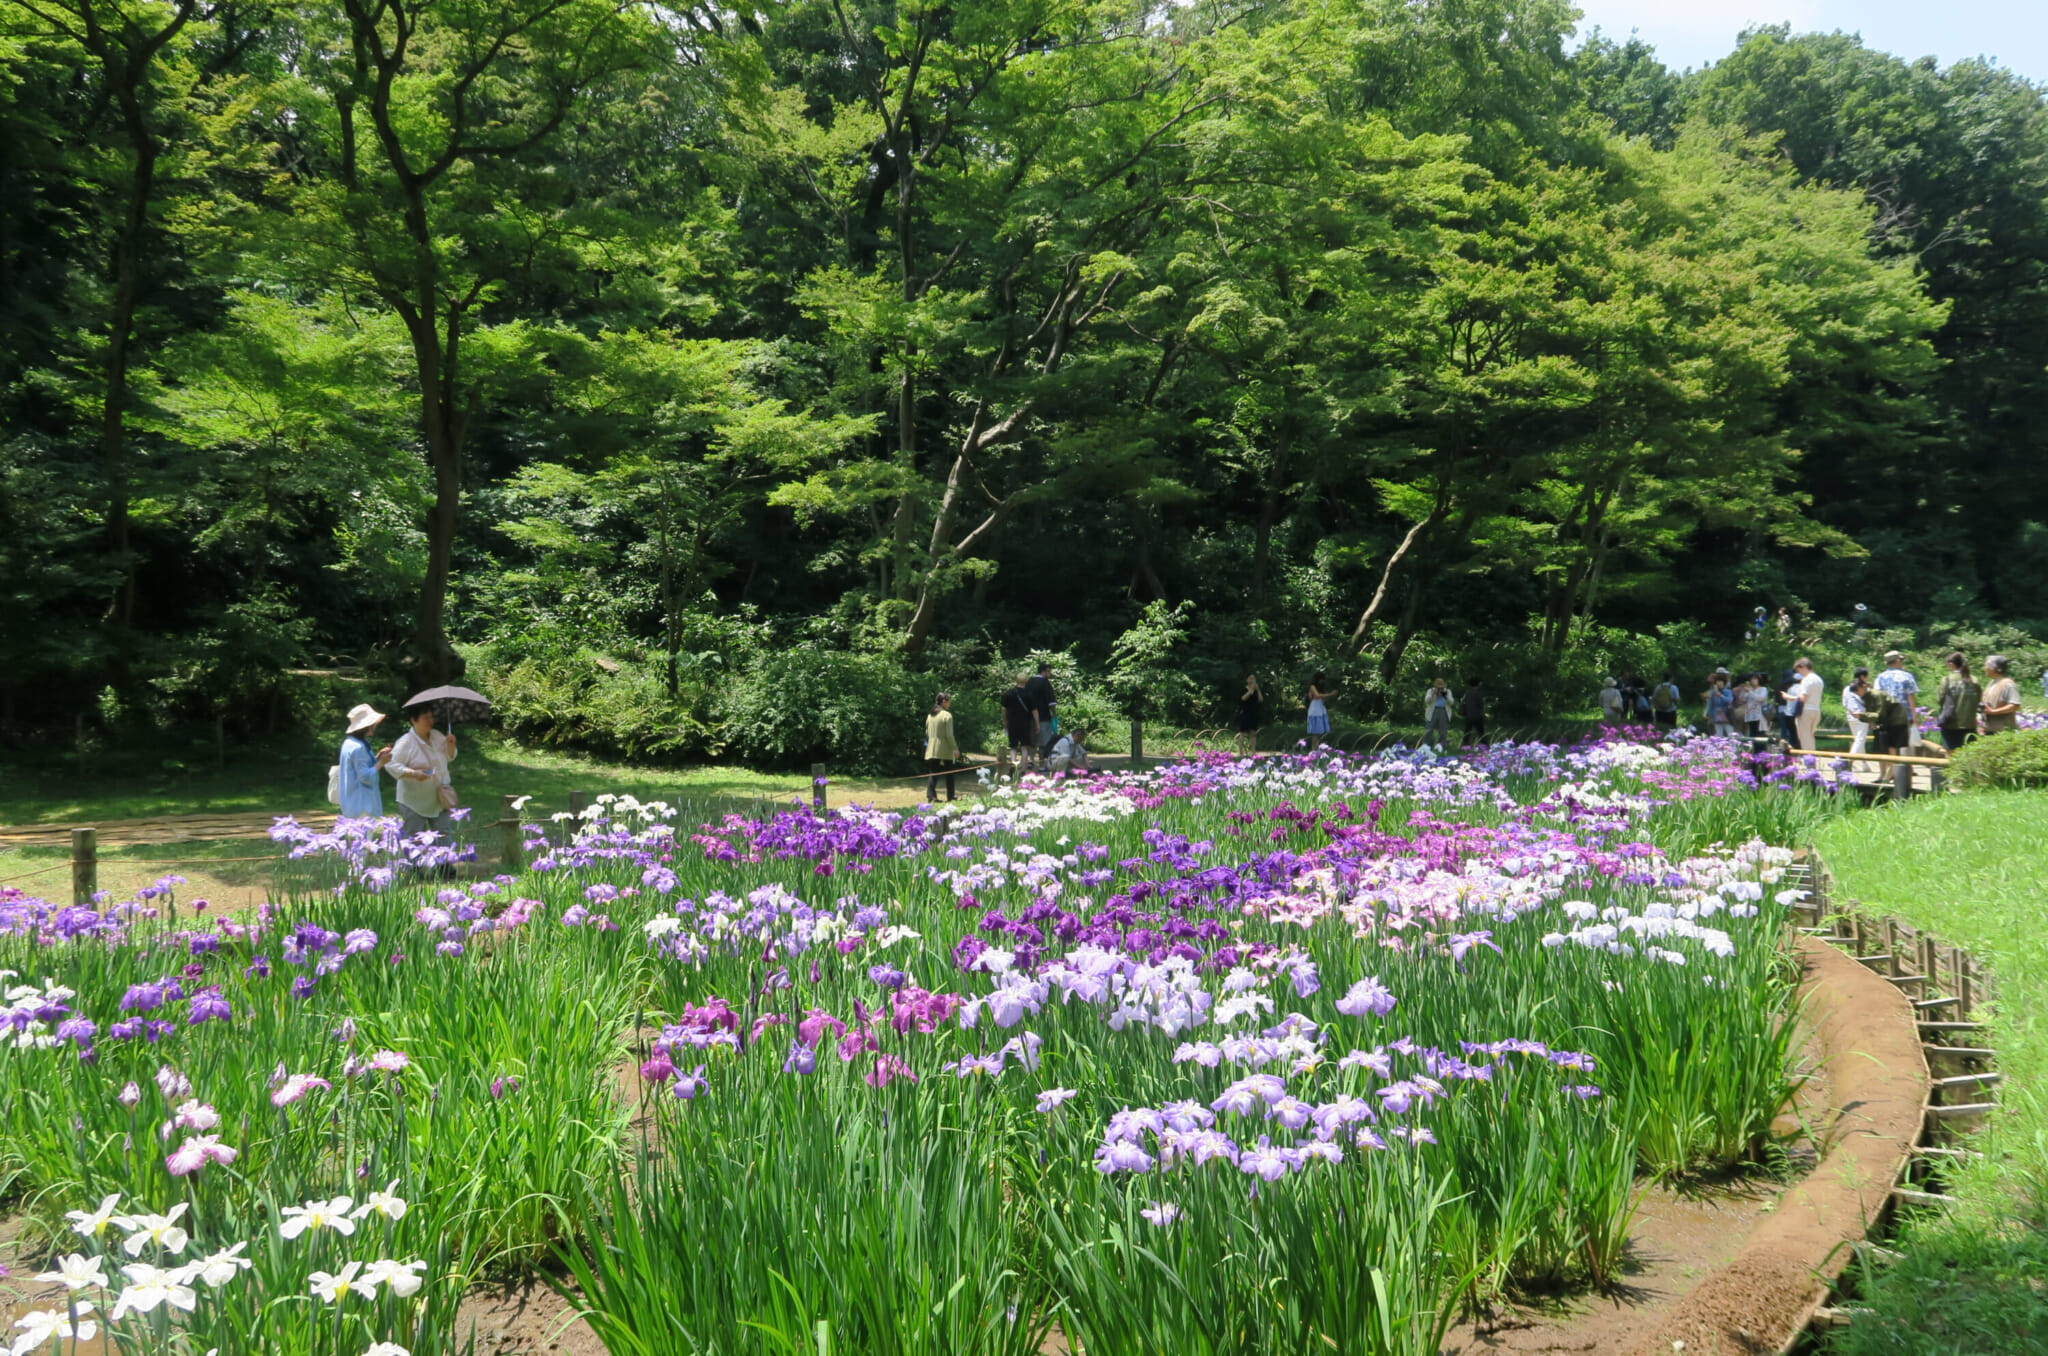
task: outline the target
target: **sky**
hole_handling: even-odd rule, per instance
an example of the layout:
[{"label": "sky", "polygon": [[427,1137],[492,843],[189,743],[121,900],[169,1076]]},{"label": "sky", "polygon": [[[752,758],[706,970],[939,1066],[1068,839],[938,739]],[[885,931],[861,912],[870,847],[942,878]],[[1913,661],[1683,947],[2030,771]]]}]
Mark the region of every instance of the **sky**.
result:
[{"label": "sky", "polygon": [[1840,30],[1861,35],[1866,45],[1908,59],[1932,54],[1943,66],[1982,55],[2037,83],[2048,84],[2048,0],[1575,0],[1583,13],[1579,31],[1582,38],[1597,25],[1607,37],[1624,42],[1633,30],[1656,49],[1661,60],[1675,71],[1715,61],[1733,49],[1737,35],[1748,26],[1789,22],[1795,32]]}]

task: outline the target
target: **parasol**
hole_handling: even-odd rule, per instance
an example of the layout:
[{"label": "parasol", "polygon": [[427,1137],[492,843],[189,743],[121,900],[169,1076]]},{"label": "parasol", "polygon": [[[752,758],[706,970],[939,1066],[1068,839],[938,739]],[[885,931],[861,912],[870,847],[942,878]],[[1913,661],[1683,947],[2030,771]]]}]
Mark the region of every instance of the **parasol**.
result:
[{"label": "parasol", "polygon": [[459,722],[464,723],[487,719],[491,711],[491,701],[474,690],[458,686],[441,686],[419,692],[405,702],[400,710],[408,714],[429,706],[434,712],[437,725],[449,729]]}]

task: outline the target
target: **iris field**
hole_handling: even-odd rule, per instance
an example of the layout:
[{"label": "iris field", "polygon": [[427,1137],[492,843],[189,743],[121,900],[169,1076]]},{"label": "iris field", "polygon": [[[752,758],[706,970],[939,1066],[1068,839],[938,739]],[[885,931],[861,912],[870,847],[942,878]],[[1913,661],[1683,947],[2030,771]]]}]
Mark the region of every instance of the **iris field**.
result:
[{"label": "iris field", "polygon": [[1842,801],[1808,770],[1752,761],[1734,740],[1612,738],[1572,747],[1504,746],[1470,756],[1201,758],[1146,772],[1005,789],[945,813],[782,810],[769,819],[717,819],[607,798],[585,820],[533,825],[523,874],[457,880],[448,847],[398,844],[394,826],[361,821],[321,835],[281,821],[294,883],[256,915],[215,918],[168,880],[141,899],[76,909],[0,890],[0,1185],[48,1243],[33,1310],[8,1337],[23,1356],[73,1331],[120,1352],[390,1356],[467,1350],[458,1304],[476,1283],[536,1271],[573,1293],[611,1352],[653,1355],[1036,1353],[1054,1336],[1088,1353],[1429,1353],[1468,1301],[1613,1279],[1638,1191],[1649,1178],[1760,1163],[1794,1085],[1795,971],[1785,948],[1791,853]]}]

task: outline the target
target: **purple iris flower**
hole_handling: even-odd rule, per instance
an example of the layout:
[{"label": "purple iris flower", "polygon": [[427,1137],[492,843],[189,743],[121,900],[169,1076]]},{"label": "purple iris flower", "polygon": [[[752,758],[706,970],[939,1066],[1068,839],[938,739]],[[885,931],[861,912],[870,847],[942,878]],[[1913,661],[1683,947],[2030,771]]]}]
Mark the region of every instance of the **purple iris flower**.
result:
[{"label": "purple iris flower", "polygon": [[187,1020],[189,1025],[196,1025],[213,1020],[232,1020],[232,1014],[230,1006],[217,989],[209,989],[193,996],[190,1001]]},{"label": "purple iris flower", "polygon": [[807,1076],[815,1071],[817,1055],[815,1049],[805,1045],[799,1040],[793,1039],[783,1066],[783,1072]]}]

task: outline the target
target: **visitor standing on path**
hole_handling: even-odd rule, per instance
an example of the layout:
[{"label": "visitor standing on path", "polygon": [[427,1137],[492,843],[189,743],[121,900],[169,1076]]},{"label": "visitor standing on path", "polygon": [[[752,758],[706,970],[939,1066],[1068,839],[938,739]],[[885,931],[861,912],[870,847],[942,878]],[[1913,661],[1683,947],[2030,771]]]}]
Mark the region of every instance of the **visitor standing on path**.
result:
[{"label": "visitor standing on path", "polygon": [[1778,736],[1790,748],[1798,748],[1798,734],[1797,721],[1803,709],[1798,689],[1799,675],[1795,670],[1789,669],[1782,674],[1777,693]]},{"label": "visitor standing on path", "polygon": [[1003,715],[1009,760],[1021,767],[1027,761],[1034,746],[1034,721],[1030,698],[1027,689],[1029,675],[1018,675],[1011,688],[1002,694],[999,702]]},{"label": "visitor standing on path", "polygon": [[1796,747],[1807,752],[1817,751],[1816,734],[1822,714],[1825,682],[1813,669],[1810,659],[1802,657],[1795,661],[1794,670],[1797,676],[1793,688],[1798,698],[1799,709],[1795,717]]},{"label": "visitor standing on path", "polygon": [[1726,674],[1717,672],[1710,677],[1709,687],[1705,696],[1705,718],[1711,733],[1717,736],[1731,736],[1734,732],[1734,716],[1735,696],[1729,689]]},{"label": "visitor standing on path", "polygon": [[1911,747],[1914,724],[1917,718],[1917,697],[1919,690],[1915,676],[1905,669],[1903,654],[1895,650],[1884,654],[1885,667],[1873,680],[1874,689],[1883,695],[1896,710],[1887,709],[1887,719],[1878,724],[1878,753],[1903,754]]},{"label": "visitor standing on path", "polygon": [[1308,688],[1308,698],[1306,732],[1311,737],[1327,736],[1330,731],[1327,703],[1335,694],[1324,689],[1325,675],[1319,671],[1312,675]]},{"label": "visitor standing on path", "polygon": [[1653,721],[1659,728],[1676,729],[1682,696],[1672,673],[1667,671],[1660,682],[1650,694]]},{"label": "visitor standing on path", "polygon": [[1255,674],[1248,674],[1233,719],[1233,727],[1236,733],[1239,752],[1245,754],[1255,753],[1257,749],[1257,737],[1261,722],[1263,695]]},{"label": "visitor standing on path", "polygon": [[1767,733],[1767,714],[1770,703],[1769,692],[1762,673],[1751,673],[1745,680],[1742,706],[1743,718],[1747,733],[1752,738],[1763,738]]},{"label": "visitor standing on path", "polygon": [[1991,681],[1984,691],[1980,709],[1986,735],[2018,730],[2018,715],[2022,709],[2020,688],[2010,673],[2010,663],[2005,655],[1992,655],[1986,659],[1985,672]]},{"label": "visitor standing on path", "polygon": [[926,720],[926,743],[924,757],[928,774],[927,803],[936,803],[939,773],[945,773],[947,802],[955,800],[955,769],[961,757],[954,729],[954,719],[950,709],[951,695],[941,691],[935,697]]},{"label": "visitor standing on path", "polygon": [[339,751],[337,785],[338,815],[343,818],[382,817],[381,771],[392,754],[391,745],[373,753],[369,740],[385,716],[367,704],[359,704],[348,711],[346,732]]},{"label": "visitor standing on path", "polygon": [[429,831],[438,832],[446,841],[453,838],[450,812],[458,803],[447,766],[457,755],[456,736],[434,730],[434,711],[428,706],[409,714],[411,728],[395,742],[385,767],[397,779],[396,794],[407,839]]},{"label": "visitor standing on path", "polygon": [[1039,663],[1035,673],[1026,680],[1025,691],[1033,721],[1032,740],[1034,752],[1042,758],[1057,734],[1056,707],[1056,694],[1050,677],[1051,669],[1048,663]]},{"label": "visitor standing on path", "polygon": [[1937,691],[1937,720],[1944,747],[1951,754],[1977,737],[1979,711],[1984,690],[1975,680],[1966,657],[1961,651],[1949,653],[1945,661],[1947,670]]},{"label": "visitor standing on path", "polygon": [[1485,701],[1481,682],[1476,676],[1467,679],[1467,688],[1461,699],[1460,707],[1463,720],[1461,748],[1470,743],[1476,742],[1483,749],[1486,744]]},{"label": "visitor standing on path", "polygon": [[1624,715],[1624,697],[1615,677],[1608,676],[1603,679],[1603,684],[1598,697],[1603,722],[1609,725],[1618,725],[1622,723]]},{"label": "visitor standing on path", "polygon": [[1440,677],[1435,679],[1426,694],[1424,707],[1427,726],[1426,742],[1440,749],[1447,746],[1452,702],[1447,682]]},{"label": "visitor standing on path", "polygon": [[1868,697],[1870,689],[1870,670],[1866,667],[1858,667],[1854,672],[1852,682],[1843,694],[1843,703],[1852,740],[1849,756],[1853,759],[1867,750],[1872,727],[1868,719]]}]

